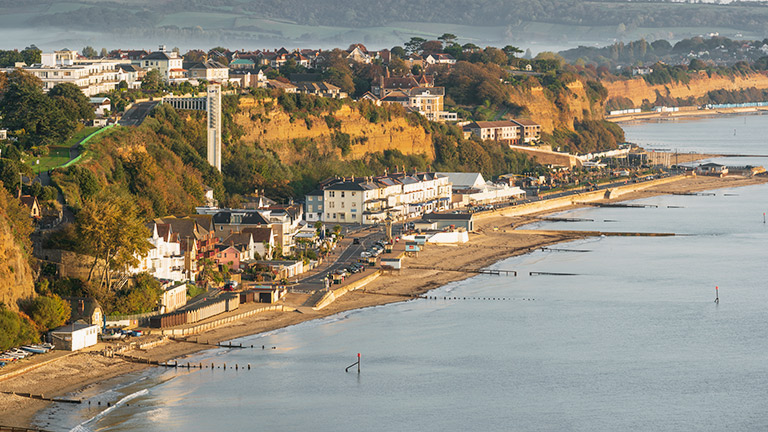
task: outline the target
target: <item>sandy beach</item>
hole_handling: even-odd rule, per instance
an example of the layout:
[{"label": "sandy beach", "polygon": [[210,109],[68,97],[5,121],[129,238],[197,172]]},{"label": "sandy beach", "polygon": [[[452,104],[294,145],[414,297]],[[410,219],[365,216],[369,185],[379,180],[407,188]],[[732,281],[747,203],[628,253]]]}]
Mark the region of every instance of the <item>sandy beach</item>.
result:
[{"label": "sandy beach", "polygon": [[[472,277],[475,273],[459,271],[480,269],[505,258],[526,253],[544,246],[586,237],[576,232],[536,231],[515,231],[514,227],[530,222],[544,214],[578,207],[578,205],[566,205],[543,213],[520,216],[509,216],[513,209],[480,215],[476,220],[476,232],[470,235],[470,242],[463,245],[429,246],[416,257],[407,259],[402,270],[395,274],[383,274],[362,289],[349,292],[319,311],[271,312],[255,315],[201,334],[198,339],[213,342],[222,341],[281,328],[345,311],[403,301],[448,283]],[[129,362],[120,358],[107,358],[100,354],[105,345],[99,344],[94,350],[67,355],[61,354],[43,354],[62,357],[19,376],[5,379],[0,374],[0,391],[30,392],[47,396],[61,396],[114,377],[146,368],[150,366]],[[654,195],[692,193],[714,189],[740,187],[768,182],[768,178],[715,177],[688,177],[622,195],[617,200],[623,201],[649,197]],[[47,406],[47,402],[0,393],[0,425],[21,427],[30,425],[35,413]],[[133,350],[127,354],[147,359],[162,361],[179,358],[211,347],[207,345],[184,342],[170,341],[148,350]],[[282,301],[286,306],[299,307],[309,298],[307,294],[291,293]]]}]

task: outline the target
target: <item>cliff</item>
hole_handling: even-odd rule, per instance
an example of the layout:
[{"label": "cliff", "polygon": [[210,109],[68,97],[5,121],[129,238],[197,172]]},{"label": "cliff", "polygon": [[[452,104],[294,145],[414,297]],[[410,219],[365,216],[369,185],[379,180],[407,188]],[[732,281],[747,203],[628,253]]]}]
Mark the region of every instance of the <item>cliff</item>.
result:
[{"label": "cliff", "polygon": [[531,114],[531,120],[538,122],[542,127],[542,131],[550,134],[556,129],[563,129],[574,130],[573,124],[574,120],[596,120],[602,118],[602,108],[593,104],[588,97],[584,83],[579,80],[566,84],[567,91],[561,91],[555,94],[548,89],[538,86],[527,89],[516,87],[511,91],[510,102],[526,107]]},{"label": "cliff", "polygon": [[761,89],[768,89],[768,75],[761,73],[754,73],[746,75],[736,75],[732,76],[722,75],[716,75],[708,76],[706,72],[702,71],[696,75],[692,75],[689,83],[672,83],[660,85],[650,85],[642,78],[638,78],[608,82],[603,82],[604,87],[608,90],[608,99],[617,98],[625,98],[631,100],[635,107],[640,107],[645,100],[652,104],[657,100],[657,93],[666,97],[685,99],[692,98],[699,98],[707,95],[709,91],[720,90],[735,91],[752,88]]},{"label": "cliff", "polygon": [[[412,125],[405,117],[392,115],[389,120],[370,122],[356,107],[345,104],[333,112],[329,111],[301,118],[292,118],[290,114],[274,105],[271,99],[257,99],[241,96],[237,112],[234,117],[235,123],[241,127],[243,132],[241,139],[246,142],[257,142],[275,152],[283,163],[290,164],[300,161],[302,155],[295,150],[294,142],[303,140],[313,142],[321,155],[334,153],[341,159],[348,160],[361,159],[367,154],[392,150],[397,150],[406,155],[425,155],[430,160],[434,160],[435,154],[431,136],[419,125]],[[349,135],[351,147],[349,152],[342,155],[342,150],[333,144],[333,136],[339,132]],[[331,116],[340,125],[331,127],[326,120],[326,116]]]},{"label": "cliff", "polygon": [[34,296],[34,276],[28,260],[31,249],[29,238],[32,229],[28,211],[2,187],[0,182],[0,301],[13,310],[18,310],[17,300]]}]

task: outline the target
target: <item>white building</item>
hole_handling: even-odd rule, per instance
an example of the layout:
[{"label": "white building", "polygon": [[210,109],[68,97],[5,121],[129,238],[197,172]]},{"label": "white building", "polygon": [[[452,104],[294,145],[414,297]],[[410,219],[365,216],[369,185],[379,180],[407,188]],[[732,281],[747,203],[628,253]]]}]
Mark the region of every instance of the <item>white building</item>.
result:
[{"label": "white building", "polygon": [[185,73],[186,72],[183,68],[183,59],[175,52],[170,52],[166,51],[165,46],[161,45],[158,50],[152,53],[135,62],[141,67],[146,70],[157,69],[160,73],[164,81],[169,82],[177,82],[186,80]]},{"label": "white building", "polygon": [[182,283],[174,284],[170,283],[163,287],[163,292],[160,299],[161,312],[166,313],[171,312],[187,304],[187,287],[186,283]]},{"label": "white building", "polygon": [[115,89],[121,81],[126,81],[130,87],[133,80],[130,74],[120,68],[120,60],[82,60],[77,57],[77,53],[73,51],[57,51],[53,53],[46,53],[41,55],[42,59],[41,63],[23,67],[22,69],[40,79],[43,83],[43,90],[47,92],[59,83],[70,83],[76,85],[85,95],[89,97]]},{"label": "white building", "polygon": [[321,217],[322,222],[337,223],[353,223],[372,224],[381,222],[389,215],[395,219],[407,218],[447,208],[450,202],[451,186],[447,177],[432,173],[419,173],[413,174],[397,173],[384,176],[342,179],[327,182],[323,189],[323,205],[324,211]]},{"label": "white building", "polygon": [[76,351],[91,346],[96,345],[98,341],[99,326],[80,323],[75,323],[67,325],[52,330],[49,334],[56,349],[61,350]]},{"label": "white building", "polygon": [[496,203],[508,201],[513,198],[525,197],[526,192],[520,188],[504,183],[498,183],[486,182],[481,173],[461,173],[443,172],[438,174],[446,176],[452,184],[452,201],[455,206],[464,206]]},{"label": "white building", "polygon": [[135,274],[146,272],[156,278],[161,280],[180,281],[186,280],[185,261],[179,241],[170,224],[164,224],[153,222],[148,225],[153,235],[148,240],[153,246],[145,257],[140,258],[139,265],[131,269],[130,273]]}]

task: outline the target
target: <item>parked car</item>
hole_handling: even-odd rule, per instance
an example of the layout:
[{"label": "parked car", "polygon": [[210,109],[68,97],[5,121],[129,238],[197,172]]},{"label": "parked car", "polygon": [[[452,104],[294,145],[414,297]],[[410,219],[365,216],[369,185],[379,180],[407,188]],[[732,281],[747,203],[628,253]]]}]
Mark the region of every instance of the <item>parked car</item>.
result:
[{"label": "parked car", "polygon": [[371,253],[367,251],[364,251],[360,253],[360,257],[363,258],[367,258],[371,256]]}]

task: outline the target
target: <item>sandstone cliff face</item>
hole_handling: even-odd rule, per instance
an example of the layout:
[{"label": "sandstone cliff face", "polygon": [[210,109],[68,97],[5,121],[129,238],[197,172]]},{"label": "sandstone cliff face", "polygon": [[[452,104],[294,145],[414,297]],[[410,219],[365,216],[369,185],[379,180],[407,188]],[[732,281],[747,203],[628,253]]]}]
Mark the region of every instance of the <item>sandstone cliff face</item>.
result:
[{"label": "sandstone cliff face", "polygon": [[17,301],[34,295],[34,276],[29,264],[24,246],[16,242],[14,235],[14,230],[21,230],[28,234],[29,228],[16,225],[20,224],[18,211],[19,203],[2,188],[0,182],[0,301],[13,310],[18,310]]},{"label": "sandstone cliff face", "polygon": [[588,97],[583,83],[577,80],[566,85],[570,92],[564,93],[555,102],[548,96],[545,89],[541,87],[533,87],[529,90],[515,88],[510,98],[511,102],[527,107],[531,115],[531,119],[541,124],[543,132],[552,133],[555,128],[565,128],[573,130],[573,120],[596,119],[602,118],[601,113],[602,109],[593,109]]},{"label": "sandstone cliff face", "polygon": [[709,91],[718,90],[738,90],[750,88],[768,89],[768,75],[758,73],[742,76],[728,76],[714,75],[710,77],[703,71],[697,76],[692,78],[688,84],[678,83],[673,83],[662,85],[650,85],[642,78],[602,83],[608,91],[608,98],[623,97],[629,99],[639,108],[645,99],[652,103],[657,99],[657,90],[661,95],[676,98],[698,98],[706,95]]},{"label": "sandstone cliff face", "polygon": [[[393,118],[387,122],[372,123],[362,117],[358,110],[345,105],[335,112],[318,116],[310,116],[306,119],[295,118],[291,122],[291,116],[280,108],[272,105],[269,100],[255,100],[251,98],[241,98],[239,109],[234,121],[243,128],[244,134],[242,138],[245,142],[258,142],[274,151],[285,164],[295,162],[299,157],[293,145],[286,145],[296,140],[310,140],[322,154],[336,153],[340,159],[359,159],[367,154],[387,150],[398,150],[406,155],[419,154],[426,155],[431,161],[435,156],[431,138],[422,127],[410,125],[405,118]],[[352,143],[351,150],[348,154],[342,157],[340,149],[334,146],[331,139],[337,130],[329,127],[324,118],[328,114],[341,122],[339,131],[349,135]]]}]

